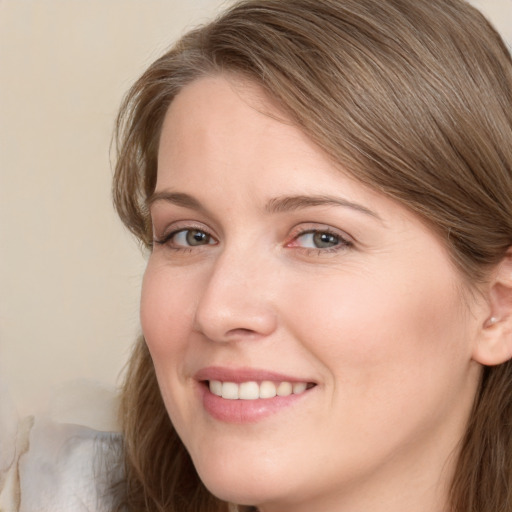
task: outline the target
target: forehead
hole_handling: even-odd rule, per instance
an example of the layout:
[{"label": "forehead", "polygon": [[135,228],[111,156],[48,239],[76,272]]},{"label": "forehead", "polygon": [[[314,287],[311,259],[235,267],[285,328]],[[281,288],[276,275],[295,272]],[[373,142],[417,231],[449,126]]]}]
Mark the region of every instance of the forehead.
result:
[{"label": "forehead", "polygon": [[[210,175],[218,172],[221,168],[229,167],[230,172],[224,174],[231,180],[243,177],[244,171],[247,179],[260,178],[262,174],[273,174],[274,179],[289,180],[289,175],[300,164],[309,162],[310,173],[319,176],[322,170],[338,174],[343,171],[341,165],[336,162],[286,116],[275,100],[269,97],[261,86],[238,76],[203,76],[183,88],[171,104],[165,116],[161,134],[158,155],[158,170],[157,189],[163,185],[162,179],[180,180],[186,173],[189,177],[198,172]],[[294,182],[300,179],[300,173],[295,173]]]},{"label": "forehead", "polygon": [[[326,156],[305,134],[284,117],[258,84],[231,77],[215,76],[198,79],[182,89],[170,106],[166,114],[161,135],[158,158],[157,190],[163,187],[188,186],[194,180],[198,183],[214,180],[228,193],[233,191],[235,185],[253,188],[259,186],[264,190],[277,189],[290,184],[290,175],[293,174],[295,185],[300,189],[300,180],[318,177],[321,170],[333,172]],[[308,161],[309,172],[299,172],[298,166]]]},{"label": "forehead", "polygon": [[[369,205],[376,202],[387,203],[395,210],[399,205],[363,185],[346,172],[301,130],[284,116],[282,111],[257,84],[235,77],[215,76],[201,78],[186,86],[177,96],[166,114],[159,148],[157,192],[168,191],[189,194],[207,203],[215,194],[214,189],[222,189],[223,197],[231,197],[234,204],[241,196],[248,202],[260,201],[260,205],[281,196],[304,196],[328,197],[333,192],[344,196],[341,202],[350,203],[352,198]],[[361,210],[372,210],[363,206]]]},{"label": "forehead", "polygon": [[182,188],[200,195],[205,193],[198,185],[215,184],[228,194],[235,196],[244,191],[253,198],[267,199],[272,196],[297,194],[324,195],[328,192],[335,191],[372,203],[376,201],[393,203],[394,208],[399,205],[358,181],[283,114],[276,101],[271,99],[260,85],[236,76],[203,76],[183,88],[171,104],[165,116],[159,146],[157,179],[156,190]]},{"label": "forehead", "polygon": [[[285,125],[292,125],[291,121],[285,116],[275,99],[271,98],[259,84],[236,75],[230,74],[200,77],[184,87],[176,96],[170,105],[165,116],[160,139],[159,153],[171,144],[174,138],[178,137],[180,145],[186,142],[183,138],[184,134],[191,135],[198,138],[197,142],[207,142],[206,136],[210,133],[208,129],[213,123],[218,128],[211,138],[218,137],[224,134],[228,128],[235,128],[240,134],[250,132],[261,133],[263,129],[270,130],[276,120]],[[226,127],[225,132],[218,132],[222,124]],[[246,122],[239,123],[241,119],[245,118]],[[186,145],[183,149],[190,149]]]}]

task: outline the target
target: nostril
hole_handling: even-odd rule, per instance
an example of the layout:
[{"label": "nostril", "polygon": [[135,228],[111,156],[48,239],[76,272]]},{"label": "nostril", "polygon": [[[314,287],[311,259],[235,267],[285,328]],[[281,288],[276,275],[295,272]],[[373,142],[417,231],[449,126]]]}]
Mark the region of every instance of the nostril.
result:
[{"label": "nostril", "polygon": [[228,336],[237,337],[235,336],[245,337],[252,336],[258,334],[256,332],[250,329],[244,328],[237,328],[229,331],[227,333]]}]

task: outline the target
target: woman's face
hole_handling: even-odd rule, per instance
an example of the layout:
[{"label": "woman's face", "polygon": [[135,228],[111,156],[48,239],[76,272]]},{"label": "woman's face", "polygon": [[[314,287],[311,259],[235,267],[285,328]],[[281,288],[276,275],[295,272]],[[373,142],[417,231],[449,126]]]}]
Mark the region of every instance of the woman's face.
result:
[{"label": "woman's face", "polygon": [[159,150],[157,188],[150,202],[155,241],[143,283],[141,310],[143,331],[153,359],[166,408],[203,481],[214,494],[237,503],[258,504],[265,511],[435,510],[431,505],[445,493],[443,466],[448,474],[452,466],[449,457],[463,433],[479,378],[479,367],[472,359],[472,349],[480,325],[473,311],[481,306],[467,290],[442,244],[429,228],[401,205],[369,189],[336,168],[324,153],[280,114],[257,86],[221,77],[202,78],[183,89],[171,105],[165,119]]}]

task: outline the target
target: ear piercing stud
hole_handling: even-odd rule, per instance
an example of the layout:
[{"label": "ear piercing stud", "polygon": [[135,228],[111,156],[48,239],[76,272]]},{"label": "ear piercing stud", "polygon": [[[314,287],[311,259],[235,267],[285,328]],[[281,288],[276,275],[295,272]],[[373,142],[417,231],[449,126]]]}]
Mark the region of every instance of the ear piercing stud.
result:
[{"label": "ear piercing stud", "polygon": [[493,316],[487,321],[488,325],[492,325],[496,324],[499,320],[497,317]]}]

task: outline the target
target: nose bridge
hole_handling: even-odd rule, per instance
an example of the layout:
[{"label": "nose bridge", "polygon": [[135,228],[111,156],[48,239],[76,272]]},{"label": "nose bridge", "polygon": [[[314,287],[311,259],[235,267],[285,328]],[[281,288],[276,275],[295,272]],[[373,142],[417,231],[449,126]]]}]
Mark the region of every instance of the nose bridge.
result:
[{"label": "nose bridge", "polygon": [[272,272],[269,264],[253,244],[240,242],[236,245],[226,247],[219,253],[211,267],[196,309],[196,329],[200,331],[213,341],[228,341],[240,338],[263,336],[270,334],[276,328],[276,313],[272,305],[271,296],[272,285],[270,276]]}]

